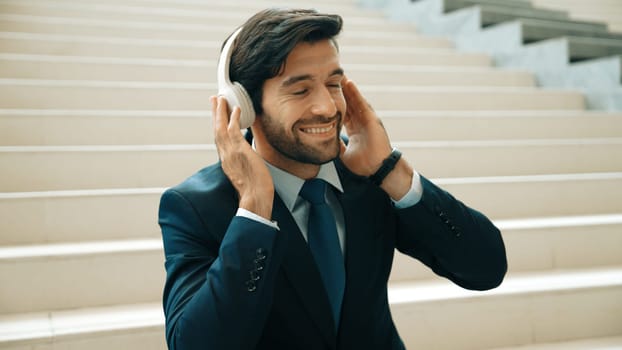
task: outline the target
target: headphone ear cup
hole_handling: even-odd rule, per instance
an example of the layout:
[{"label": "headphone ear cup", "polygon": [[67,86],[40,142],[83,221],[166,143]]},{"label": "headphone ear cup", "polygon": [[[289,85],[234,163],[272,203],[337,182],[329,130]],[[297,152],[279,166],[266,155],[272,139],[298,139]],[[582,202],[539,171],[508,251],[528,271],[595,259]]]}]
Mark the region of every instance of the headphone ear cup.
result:
[{"label": "headphone ear cup", "polygon": [[252,101],[248,93],[245,89],[241,84],[237,82],[233,82],[233,85],[230,86],[232,92],[235,96],[237,103],[241,110],[240,123],[240,128],[245,129],[251,126],[255,119],[255,113]]},{"label": "headphone ear cup", "polygon": [[225,85],[220,87],[218,94],[225,97],[230,111],[236,106],[240,107],[241,112],[240,119],[240,128],[245,129],[249,127],[253,124],[255,117],[255,113],[252,102],[249,95],[242,85],[235,81],[234,83]]}]

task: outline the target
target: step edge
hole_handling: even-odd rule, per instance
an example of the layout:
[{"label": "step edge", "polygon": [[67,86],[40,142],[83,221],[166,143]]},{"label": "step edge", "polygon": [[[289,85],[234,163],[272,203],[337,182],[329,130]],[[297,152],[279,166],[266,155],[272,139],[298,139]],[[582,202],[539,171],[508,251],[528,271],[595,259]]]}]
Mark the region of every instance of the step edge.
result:
[{"label": "step edge", "polygon": [[[622,286],[622,267],[618,266],[614,268],[598,269],[568,270],[540,273],[527,273],[520,275],[509,275],[501,286],[494,290],[483,292],[467,291],[448,282],[391,282],[388,287],[390,305],[395,306],[407,304],[411,305],[486,298],[503,297],[569,292],[590,289],[615,288]],[[11,324],[11,319],[27,319],[31,314],[34,319],[46,324],[56,337],[93,333],[100,331],[104,332],[119,329],[124,329],[132,325],[139,327],[144,324],[154,327],[163,326],[164,319],[160,303],[137,304],[74,310],[64,310],[45,313],[36,313],[0,315],[0,326]],[[0,344],[16,344],[28,342],[27,333],[21,326],[19,334],[0,334]],[[90,325],[84,325],[84,319],[75,316],[90,312]],[[119,322],[118,315],[131,315],[134,321]],[[41,335],[41,325],[35,331],[37,340],[43,340],[51,338]],[[107,321],[94,326],[96,315]],[[131,308],[137,307],[143,309],[143,317]]]},{"label": "step edge", "polygon": [[[622,145],[622,137],[593,137],[589,138],[564,138],[542,139],[538,138],[526,139],[461,140],[409,141],[397,141],[393,144],[402,150],[411,149],[440,148],[448,149],[457,148],[461,149],[470,148],[492,148],[515,147],[549,147],[600,146],[605,145],[609,146]],[[88,153],[111,152],[160,152],[183,151],[213,151],[217,149],[215,143],[207,143],[203,144],[141,144],[119,145],[74,145],[0,146],[0,154],[31,153]]]},{"label": "step edge", "polygon": [[[471,177],[441,178],[430,179],[435,183],[439,185],[459,185],[482,184],[517,183],[552,182],[582,181],[605,180],[618,180],[622,179],[622,172],[598,172],[594,173],[553,174],[539,175],[501,176]],[[55,198],[101,196],[153,195],[154,194],[160,194],[169,187],[153,187],[137,188],[94,189],[72,190],[44,191],[18,192],[0,192],[0,200]]]},{"label": "step edge", "polygon": [[432,302],[463,299],[467,300],[475,298],[508,296],[530,294],[551,293],[598,288],[616,288],[622,286],[622,266],[611,266],[604,268],[576,269],[553,270],[524,272],[508,275],[500,287],[486,291],[472,291],[463,289],[447,281],[430,282],[426,281],[401,281],[393,282],[389,292],[389,300],[391,304],[398,304],[420,302]]},{"label": "step edge", "polygon": [[[0,246],[0,261],[14,261],[87,256],[98,255],[111,255],[132,252],[162,252],[163,246],[161,238],[144,238],[139,239],[99,240],[79,242],[72,242],[41,244],[28,244],[12,246]],[[545,217],[493,220],[493,222],[502,232],[552,228],[611,226],[622,225],[622,213],[618,214],[583,215],[556,217]]]},{"label": "step edge", "polygon": [[[443,117],[462,118],[495,118],[493,119],[546,117],[557,118],[618,118],[622,119],[622,112],[614,111],[571,110],[456,110],[439,111],[435,110],[378,110],[377,114],[385,118],[405,119],[426,117],[433,118]],[[63,116],[74,117],[78,116],[91,117],[151,117],[158,118],[162,117],[171,118],[182,117],[211,118],[211,112],[203,110],[161,110],[87,109],[22,109],[0,108],[0,117],[32,116],[37,117],[56,117]]]}]

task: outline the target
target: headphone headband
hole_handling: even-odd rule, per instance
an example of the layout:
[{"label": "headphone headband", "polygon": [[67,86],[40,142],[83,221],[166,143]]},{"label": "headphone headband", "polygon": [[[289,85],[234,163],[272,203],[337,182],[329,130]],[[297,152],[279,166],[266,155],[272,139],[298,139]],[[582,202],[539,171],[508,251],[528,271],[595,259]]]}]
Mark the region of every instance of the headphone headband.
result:
[{"label": "headphone headband", "polygon": [[217,75],[219,87],[220,88],[221,83],[232,84],[230,78],[229,74],[229,70],[230,62],[232,54],[232,47],[235,40],[238,35],[241,31],[243,27],[240,27],[232,34],[226,42],[223,48],[219,59],[217,71]]},{"label": "headphone headband", "polygon": [[248,93],[240,83],[231,81],[229,73],[230,63],[233,49],[232,48],[234,41],[244,27],[240,27],[233,33],[225,43],[219,59],[217,70],[218,94],[224,96],[227,100],[230,111],[236,106],[240,107],[241,111],[240,120],[240,128],[245,129],[249,127],[253,124],[255,117],[255,113],[251,99]]}]

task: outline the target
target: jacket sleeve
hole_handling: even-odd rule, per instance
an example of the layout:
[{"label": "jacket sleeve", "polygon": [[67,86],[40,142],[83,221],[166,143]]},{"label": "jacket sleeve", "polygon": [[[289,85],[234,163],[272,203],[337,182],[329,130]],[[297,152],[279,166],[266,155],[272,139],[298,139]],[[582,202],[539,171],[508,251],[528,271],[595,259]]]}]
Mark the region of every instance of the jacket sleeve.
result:
[{"label": "jacket sleeve", "polygon": [[[258,341],[271,306],[275,278],[282,258],[282,250],[277,247],[279,240],[277,230],[267,225],[242,217],[235,216],[229,223],[221,243],[216,237],[222,236],[210,232],[207,225],[190,202],[179,192],[168,190],[162,195],[159,212],[159,221],[162,231],[165,254],[165,266],[167,274],[163,297],[164,310],[166,321],[166,336],[169,349],[174,350],[207,349],[252,349]],[[221,216],[213,220],[227,220]]]},{"label": "jacket sleeve", "polygon": [[446,192],[422,176],[423,194],[421,201],[412,207],[397,210],[397,218],[398,222],[396,242],[398,250],[421,261],[428,266],[437,274],[445,277],[464,288],[476,290],[483,290],[495,288],[501,283],[507,270],[507,262],[504,244],[500,232],[485,215],[466,206]]}]

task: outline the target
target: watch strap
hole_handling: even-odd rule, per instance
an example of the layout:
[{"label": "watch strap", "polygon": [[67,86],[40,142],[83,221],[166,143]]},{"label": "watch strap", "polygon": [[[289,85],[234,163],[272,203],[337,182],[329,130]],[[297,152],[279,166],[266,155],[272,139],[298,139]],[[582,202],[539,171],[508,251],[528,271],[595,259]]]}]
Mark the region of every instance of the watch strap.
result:
[{"label": "watch strap", "polygon": [[378,170],[374,174],[369,177],[369,180],[373,183],[379,186],[381,185],[383,181],[390,172],[394,169],[396,164],[399,160],[403,154],[397,148],[393,148],[392,152],[387,158],[383,160],[382,164]]}]

